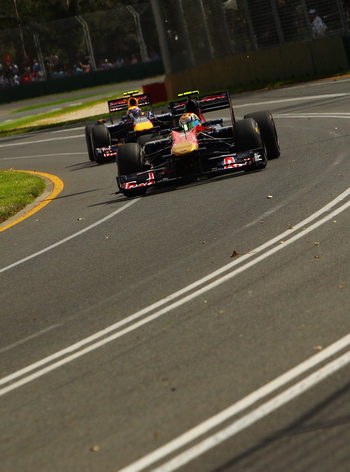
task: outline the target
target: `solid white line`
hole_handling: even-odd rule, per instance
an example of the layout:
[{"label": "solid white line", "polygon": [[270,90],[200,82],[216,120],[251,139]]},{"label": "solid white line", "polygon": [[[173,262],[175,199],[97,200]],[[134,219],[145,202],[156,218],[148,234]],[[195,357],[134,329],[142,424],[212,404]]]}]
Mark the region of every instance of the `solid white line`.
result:
[{"label": "solid white line", "polygon": [[[7,144],[0,144],[0,149],[2,148],[16,146],[27,146],[29,145],[43,143],[53,141],[58,139],[56,138],[49,138],[47,139],[42,139],[34,141],[28,141],[24,142],[22,141],[18,142],[14,142]],[[78,135],[74,135],[70,136],[62,137],[59,138],[60,141],[64,140],[80,138],[85,137],[83,136],[85,135],[82,134]]]},{"label": "solid white line", "polygon": [[[213,274],[219,273],[223,268],[215,272],[187,287],[175,293],[136,313],[72,345],[22,369],[7,376],[0,380],[0,386],[8,383],[65,355],[66,357],[0,390],[0,396],[36,379],[47,373],[80,357],[129,333],[175,309],[229,280],[263,260],[293,243],[343,211],[350,206],[350,201],[344,204],[306,229],[300,224],[296,226],[301,227],[302,231],[296,234],[288,240],[284,241],[258,257],[233,271],[210,283],[164,308],[143,319],[136,322],[132,325],[101,340],[83,349],[83,346],[105,335],[109,332],[117,330],[128,323],[133,322],[152,310],[189,291],[189,287],[194,287],[213,278]],[[250,254],[243,256],[233,263],[226,266],[231,268],[246,258],[256,254],[259,249]],[[271,245],[271,241],[280,241],[280,238],[275,238],[262,246]],[[317,211],[314,215],[323,213],[324,209]],[[341,195],[350,192],[349,189]],[[312,218],[308,217],[304,222]]]},{"label": "solid white line", "polygon": [[[161,466],[154,469],[152,472],[171,472],[186,464],[224,441],[250,426],[282,406],[316,385],[329,376],[333,374],[343,367],[350,363],[350,352],[347,353],[316,371],[283,392],[257,408],[232,424],[187,450]],[[135,472],[140,471],[145,467],[135,467],[135,463],[119,471],[120,472]]]},{"label": "solid white line", "polygon": [[146,467],[151,465],[189,443],[197,439],[204,434],[208,433],[212,429],[218,426],[259,401],[260,400],[300,376],[312,368],[315,367],[350,345],[350,334],[349,334],[295,367],[286,372],[258,389],[237,402],[188,431],[130,465],[119,472],[138,472]]},{"label": "solid white line", "polygon": [[252,103],[247,103],[239,105],[235,104],[234,109],[238,108],[256,106],[271,104],[279,103],[292,102],[296,102],[312,100],[321,99],[333,98],[337,98],[347,96],[350,94],[348,93],[337,93],[335,94],[314,95],[303,97],[292,98],[286,99],[275,99],[271,100]]},{"label": "solid white line", "polygon": [[305,113],[301,114],[285,113],[282,114],[274,113],[274,118],[279,118],[277,119],[284,118],[298,118],[296,119],[305,118],[329,118],[334,119],[335,117],[341,119],[348,119],[350,118],[350,114],[346,114],[346,113],[339,114],[339,113],[335,115],[331,113],[323,113],[317,114]]},{"label": "solid white line", "polygon": [[38,337],[45,333],[57,328],[61,325],[57,324],[49,327],[34,334],[20,340],[16,342],[1,349],[0,348],[0,353],[2,353],[12,349],[13,348],[18,346],[29,341],[30,340]]},{"label": "solid white line", "polygon": [[125,205],[114,212],[108,215],[102,219],[97,221],[89,226],[61,240],[47,247],[20,260],[1,269],[0,268],[0,273],[4,272],[21,264],[55,248],[68,241],[90,230],[99,225],[112,218],[132,205],[140,199],[129,200]]},{"label": "solid white line", "polygon": [[43,158],[52,157],[63,156],[82,155],[86,155],[86,152],[73,152],[75,153],[69,152],[71,153],[56,153],[52,154],[36,155],[25,156],[11,157],[0,158],[1,161],[8,160],[16,160],[25,159],[38,158],[45,157]]}]

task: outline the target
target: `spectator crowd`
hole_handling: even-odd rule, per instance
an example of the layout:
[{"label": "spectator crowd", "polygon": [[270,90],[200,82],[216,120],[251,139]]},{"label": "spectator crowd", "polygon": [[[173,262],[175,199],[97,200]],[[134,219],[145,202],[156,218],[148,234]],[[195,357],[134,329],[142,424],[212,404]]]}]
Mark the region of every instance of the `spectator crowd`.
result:
[{"label": "spectator crowd", "polygon": [[[131,57],[126,59],[119,57],[114,61],[110,61],[106,58],[100,61],[95,67],[88,55],[79,60],[71,67],[67,66],[60,58],[58,54],[47,55],[43,60],[43,66],[42,68],[37,58],[30,59],[27,55],[18,65],[15,60],[8,54],[4,54],[0,66],[0,88],[15,86],[19,86],[31,82],[36,82],[48,79],[52,79],[88,73],[94,70],[105,70],[124,66],[141,62],[141,57],[137,54],[132,54]],[[156,53],[152,53],[149,59],[151,61],[160,59],[160,55]]]}]

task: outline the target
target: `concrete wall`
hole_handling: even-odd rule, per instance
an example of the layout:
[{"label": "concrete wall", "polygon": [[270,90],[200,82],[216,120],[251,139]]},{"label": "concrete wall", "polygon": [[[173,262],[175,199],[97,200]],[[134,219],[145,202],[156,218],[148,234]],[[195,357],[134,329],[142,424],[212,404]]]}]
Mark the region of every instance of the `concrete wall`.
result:
[{"label": "concrete wall", "polygon": [[172,100],[177,98],[177,94],[185,91],[198,89],[202,93],[223,89],[231,89],[249,86],[262,86],[270,82],[293,80],[301,80],[314,78],[346,72],[350,69],[347,43],[342,36],[331,36],[316,40],[300,43],[282,45],[248,53],[235,55],[211,62],[180,72],[167,76],[165,82],[168,99]]}]

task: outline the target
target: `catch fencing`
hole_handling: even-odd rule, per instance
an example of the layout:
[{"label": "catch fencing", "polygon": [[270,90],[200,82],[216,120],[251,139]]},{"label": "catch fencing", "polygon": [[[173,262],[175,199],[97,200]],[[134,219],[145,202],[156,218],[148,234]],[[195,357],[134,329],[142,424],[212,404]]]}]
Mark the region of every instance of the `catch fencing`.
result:
[{"label": "catch fencing", "polygon": [[169,2],[161,0],[152,0],[163,56],[167,72],[176,72],[215,59],[220,59],[229,55],[267,48],[281,44],[302,42],[318,38],[313,31],[310,10],[315,10],[326,26],[325,35],[341,34],[345,36],[349,35],[350,2],[338,0],[184,0],[173,0]]},{"label": "catch fencing", "polygon": [[262,49],[281,44],[301,42],[315,39],[309,11],[315,9],[327,27],[325,35],[340,34],[348,38],[350,25],[350,0],[158,0],[146,0],[142,3],[135,3],[111,10],[87,15],[83,15],[44,24],[23,25],[0,32],[0,53],[2,57],[0,72],[0,86],[16,85],[35,80],[44,80],[83,74],[100,70],[119,68],[133,64],[162,60],[167,74],[187,69],[211,60],[249,51]]},{"label": "catch fencing", "polygon": [[20,25],[16,28],[0,31],[0,53],[2,57],[2,71],[3,85],[16,85],[13,81],[44,80],[78,75],[96,71],[122,67],[145,62],[156,61],[160,59],[160,53],[157,33],[155,29],[150,1],[133,6],[129,5],[111,10],[73,17],[47,23],[28,25]]}]

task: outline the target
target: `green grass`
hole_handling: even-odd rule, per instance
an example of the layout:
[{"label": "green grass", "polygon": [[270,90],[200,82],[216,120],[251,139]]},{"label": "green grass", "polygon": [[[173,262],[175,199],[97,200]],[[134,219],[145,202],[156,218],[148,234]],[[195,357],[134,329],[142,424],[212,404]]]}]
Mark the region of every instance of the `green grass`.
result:
[{"label": "green grass", "polygon": [[[41,113],[27,117],[20,118],[11,120],[6,122],[0,123],[0,136],[8,135],[8,131],[23,132],[23,128],[31,128],[42,129],[48,127],[45,125],[41,125],[35,126],[35,122],[45,119],[57,117],[63,117],[71,112],[78,111],[82,109],[88,108],[97,104],[106,103],[106,99],[93,100],[87,103],[79,104],[47,112]],[[62,124],[62,118],[59,123]],[[108,114],[107,104],[106,109]]]},{"label": "green grass", "polygon": [[35,175],[24,172],[19,172],[11,170],[0,170],[0,223],[5,221],[17,213],[28,205],[44,191],[45,187],[45,183],[43,179]]},{"label": "green grass", "polygon": [[[83,95],[73,99],[69,98],[58,100],[53,101],[45,103],[45,106],[54,106],[68,103],[81,102],[82,100],[91,99],[92,95]],[[14,114],[23,112],[30,111],[42,108],[44,106],[41,104],[36,104],[38,105],[33,105],[17,109],[12,112]],[[119,96],[120,92],[117,92],[117,95],[113,93],[113,96],[106,97],[98,99],[95,99],[96,102],[106,102],[106,100],[112,99],[116,97],[117,96]],[[94,100],[89,100],[88,105],[89,107],[92,101]]]}]

